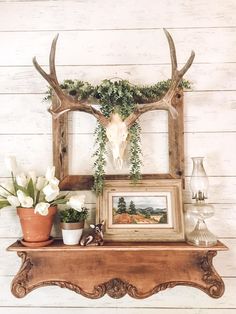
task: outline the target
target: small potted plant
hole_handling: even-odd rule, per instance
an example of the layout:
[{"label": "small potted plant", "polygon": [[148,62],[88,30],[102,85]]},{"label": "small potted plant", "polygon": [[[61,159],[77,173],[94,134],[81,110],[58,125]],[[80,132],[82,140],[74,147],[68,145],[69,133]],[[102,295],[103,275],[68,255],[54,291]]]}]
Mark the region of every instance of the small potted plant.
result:
[{"label": "small potted plant", "polygon": [[30,172],[26,175],[23,173],[18,173],[15,157],[8,157],[6,160],[7,169],[11,172],[11,181],[4,184],[0,184],[0,208],[10,206],[16,208],[20,221],[23,235],[23,239],[21,241],[23,245],[35,247],[44,246],[50,244],[53,240],[50,235],[54,217],[57,211],[57,204],[65,204],[67,200],[65,195],[61,196],[59,188],[59,181],[55,176],[55,167],[48,168],[45,176],[36,177],[35,172]]},{"label": "small potted plant", "polygon": [[82,195],[74,194],[69,199],[66,205],[67,205],[68,208],[60,211],[59,213],[60,217],[62,233],[63,241],[64,244],[69,245],[77,245],[79,242],[82,235],[83,230],[85,221],[88,216],[88,209],[84,206],[85,196],[86,195]]}]

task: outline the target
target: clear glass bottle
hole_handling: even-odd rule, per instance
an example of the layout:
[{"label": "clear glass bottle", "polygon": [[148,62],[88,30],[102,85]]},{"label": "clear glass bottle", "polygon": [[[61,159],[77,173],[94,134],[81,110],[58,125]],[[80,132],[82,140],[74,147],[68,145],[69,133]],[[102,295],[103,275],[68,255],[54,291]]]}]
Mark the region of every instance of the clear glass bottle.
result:
[{"label": "clear glass bottle", "polygon": [[193,165],[193,169],[191,178],[190,182],[190,186],[192,193],[192,199],[195,199],[196,201],[200,200],[204,200],[209,197],[207,196],[209,184],[207,176],[203,165],[203,161],[204,157],[192,157]]},{"label": "clear glass bottle", "polygon": [[193,230],[187,234],[187,242],[194,245],[204,247],[214,246],[217,242],[217,238],[208,229],[205,220],[213,216],[214,214],[214,207],[211,205],[206,203],[205,200],[208,196],[208,190],[209,184],[207,176],[203,165],[203,161],[204,157],[192,157],[193,165],[193,169],[190,183],[190,187],[192,192],[192,199],[195,199],[195,204],[192,204],[188,212],[192,217],[197,219],[197,222]]}]

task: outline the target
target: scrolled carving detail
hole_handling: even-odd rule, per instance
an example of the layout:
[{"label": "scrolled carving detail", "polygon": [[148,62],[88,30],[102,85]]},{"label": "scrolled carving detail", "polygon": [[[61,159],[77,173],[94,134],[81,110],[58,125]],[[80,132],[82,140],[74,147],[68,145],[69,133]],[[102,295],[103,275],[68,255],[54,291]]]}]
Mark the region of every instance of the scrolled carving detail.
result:
[{"label": "scrolled carving detail", "polygon": [[54,285],[71,290],[87,298],[93,299],[97,299],[102,297],[107,293],[111,298],[118,299],[124,297],[127,293],[131,297],[138,299],[143,299],[148,297],[165,289],[174,287],[178,283],[172,282],[168,282],[160,284],[149,291],[145,292],[139,292],[137,288],[133,285],[129,283],[118,278],[114,278],[110,280],[99,285],[95,286],[92,292],[87,292],[77,285],[70,282],[64,281],[46,281],[42,282],[30,287],[30,289],[27,289],[27,293],[35,289],[40,287]]},{"label": "scrolled carving detail", "polygon": [[143,299],[151,296],[155,294],[168,288],[172,288],[176,286],[177,284],[177,282],[164,282],[166,283],[162,283],[156,286],[152,289],[146,292],[144,292],[140,293],[136,287],[132,285],[129,285],[127,291],[128,295],[134,298],[139,299]]},{"label": "scrolled carving detail", "polygon": [[146,298],[163,290],[174,287],[177,283],[175,282],[169,282],[163,283],[158,285],[152,289],[146,292],[141,292],[133,285],[126,281],[124,281],[118,278],[114,278],[98,286],[99,287],[104,291],[104,295],[106,293],[111,297],[117,299],[122,297],[128,294],[130,297],[138,299],[142,299]]},{"label": "scrolled carving detail", "polygon": [[[64,281],[49,281],[36,285],[38,286],[37,287],[42,286],[55,285],[60,287],[61,288],[66,288],[75,292],[76,293],[80,294],[85,297],[92,299],[96,299],[100,298],[104,296],[106,292],[105,286],[101,285],[94,287],[93,291],[91,293],[86,291],[85,291],[77,285],[74,284],[70,282]],[[36,286],[34,286],[34,290],[36,288]]]},{"label": "scrolled carving detail", "polygon": [[202,278],[203,280],[207,285],[207,289],[206,291],[210,296],[214,298],[218,298],[222,296],[224,292],[225,286],[224,288],[224,283],[220,276],[217,273],[214,268],[212,263],[213,257],[215,257],[217,253],[216,251],[208,251],[201,261],[201,269],[202,269],[204,273]]},{"label": "scrolled carving detail", "polygon": [[[51,285],[56,285],[62,288],[66,288],[71,290],[88,298],[93,299],[97,299],[103,297],[106,293],[111,297],[117,299],[123,297],[129,290],[130,289],[136,289],[136,288],[128,283],[117,278],[115,278],[99,285],[95,286],[92,292],[88,292],[84,290],[78,286],[72,283],[64,281],[50,281],[41,283],[40,286]],[[36,288],[36,286],[33,287]]]},{"label": "scrolled carving detail", "polygon": [[110,297],[117,299],[122,297],[126,295],[129,290],[133,288],[133,286],[128,283],[128,282],[120,280],[119,278],[115,278],[103,284],[105,286],[106,292]]},{"label": "scrolled carving detail", "polygon": [[16,298],[21,298],[25,296],[26,294],[30,292],[30,291],[27,286],[28,279],[28,275],[33,265],[31,261],[26,252],[18,252],[18,256],[21,257],[22,261],[22,263],[21,267],[19,271],[15,277],[13,281],[11,286],[11,290],[14,296],[18,297]]}]

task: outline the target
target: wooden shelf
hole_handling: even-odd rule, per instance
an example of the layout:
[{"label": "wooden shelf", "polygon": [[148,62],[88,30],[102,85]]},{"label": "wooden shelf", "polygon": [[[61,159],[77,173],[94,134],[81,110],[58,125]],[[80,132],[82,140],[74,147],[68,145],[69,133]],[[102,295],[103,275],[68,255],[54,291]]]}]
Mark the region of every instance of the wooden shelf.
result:
[{"label": "wooden shelf", "polygon": [[172,288],[178,285],[186,285],[200,289],[213,298],[220,298],[224,292],[224,284],[221,278],[212,265],[212,260],[218,251],[228,250],[226,246],[219,241],[216,246],[208,248],[202,248],[191,246],[184,242],[172,243],[105,243],[104,246],[96,247],[64,246],[61,240],[55,240],[50,246],[38,248],[23,247],[20,242],[16,242],[9,247],[7,251],[16,251],[18,256],[22,258],[22,266],[12,282],[12,294],[19,298],[23,297],[36,288],[49,285],[56,285],[62,288],[67,288],[86,297],[94,299],[100,298],[106,294],[114,298],[120,298],[127,294],[134,298],[142,299],[168,288]]}]

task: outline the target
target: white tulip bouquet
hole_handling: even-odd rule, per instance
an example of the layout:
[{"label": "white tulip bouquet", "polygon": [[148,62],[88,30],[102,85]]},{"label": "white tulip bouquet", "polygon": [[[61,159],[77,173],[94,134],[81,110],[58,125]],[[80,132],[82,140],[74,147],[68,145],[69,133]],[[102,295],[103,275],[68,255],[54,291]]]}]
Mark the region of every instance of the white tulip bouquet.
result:
[{"label": "white tulip bouquet", "polygon": [[7,168],[11,173],[11,182],[0,184],[0,209],[4,207],[11,206],[15,208],[19,207],[30,208],[34,208],[34,212],[46,216],[48,213],[48,208],[53,205],[64,204],[67,202],[66,195],[60,195],[59,184],[59,180],[55,176],[55,167],[49,168],[48,166],[45,176],[36,177],[35,172],[31,171],[26,175],[23,173],[17,173],[17,165],[15,157],[11,156],[6,159],[6,164]]}]

